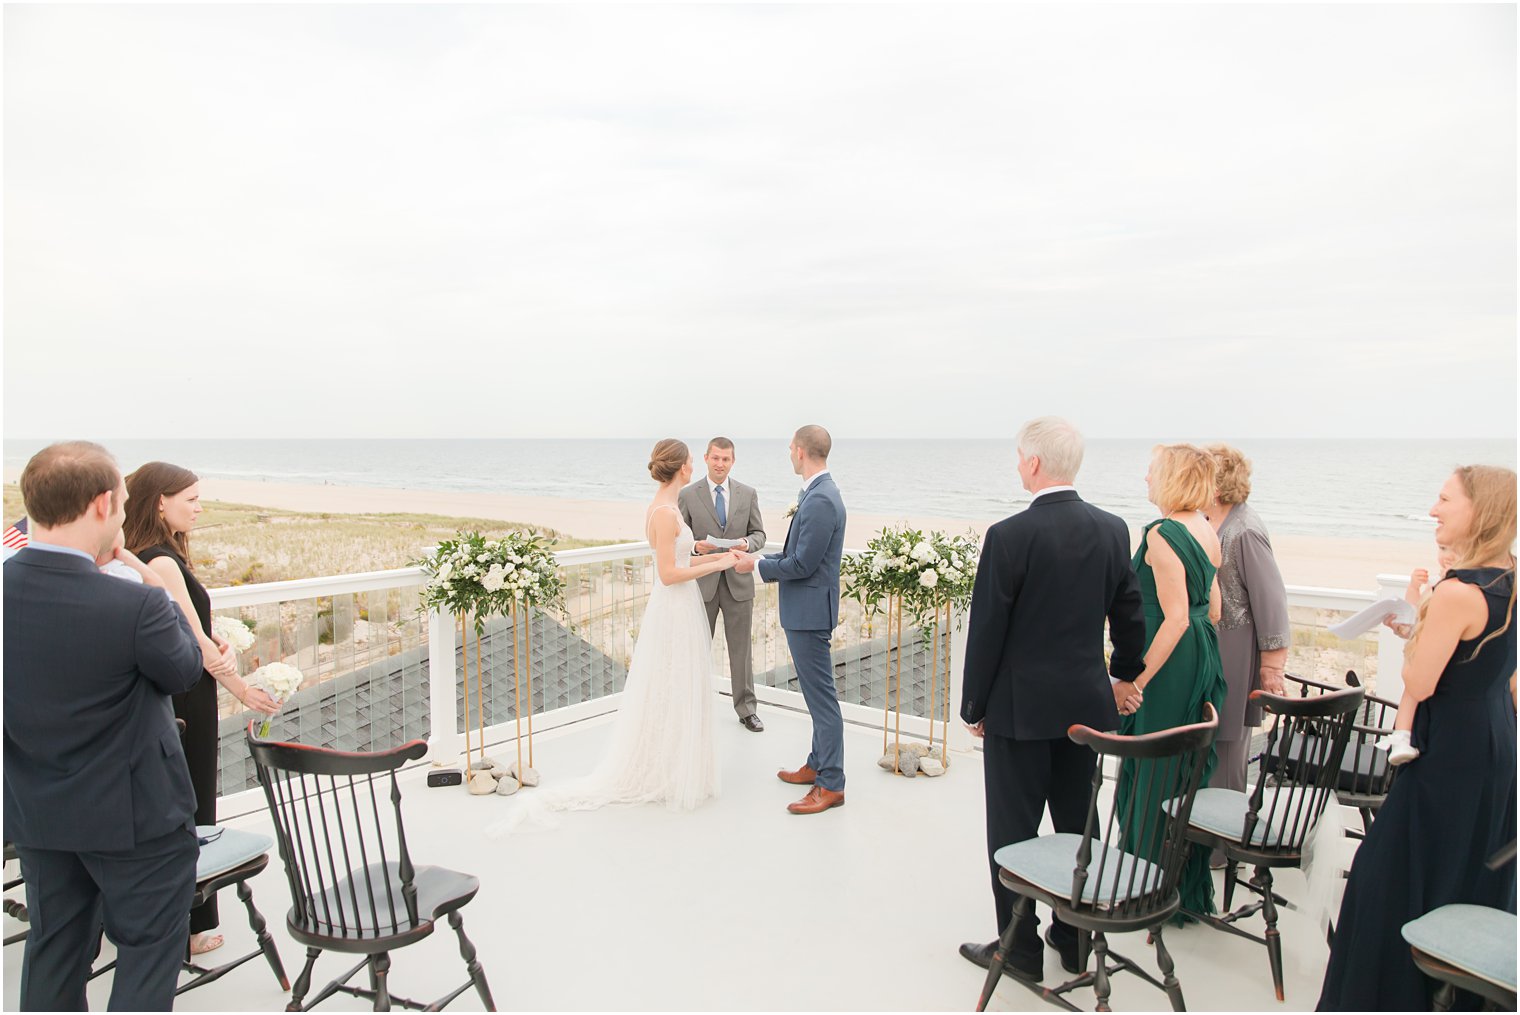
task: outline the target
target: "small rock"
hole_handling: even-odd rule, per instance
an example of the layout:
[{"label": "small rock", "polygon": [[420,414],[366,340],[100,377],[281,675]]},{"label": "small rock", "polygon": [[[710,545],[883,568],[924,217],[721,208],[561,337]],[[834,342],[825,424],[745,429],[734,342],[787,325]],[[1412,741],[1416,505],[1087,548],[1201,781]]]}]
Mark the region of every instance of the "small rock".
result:
[{"label": "small rock", "polygon": [[905,750],[900,757],[898,769],[901,774],[908,777],[914,777],[917,773],[920,767],[918,757]]},{"label": "small rock", "polygon": [[895,753],[889,748],[887,753],[878,761],[878,765],[885,770],[891,772],[896,767],[895,762]]},{"label": "small rock", "polygon": [[499,780],[510,776],[508,769],[500,767],[495,767],[490,770],[490,773],[493,778]]},{"label": "small rock", "polygon": [[471,795],[486,795],[497,791],[497,783],[488,772],[476,771],[469,777],[468,788]]},{"label": "small rock", "polygon": [[526,787],[535,787],[539,785],[541,781],[541,777],[538,771],[532,767],[524,766],[523,770],[519,779],[520,783]]},{"label": "small rock", "polygon": [[929,748],[924,744],[915,742],[907,745],[905,749],[915,757],[920,758],[927,756],[930,752]]},{"label": "small rock", "polygon": [[470,769],[476,771],[486,771],[500,766],[492,759],[483,757],[470,764]]},{"label": "small rock", "polygon": [[495,785],[495,795],[510,796],[518,792],[520,787],[516,779],[504,775]]},{"label": "small rock", "polygon": [[919,769],[925,776],[934,777],[945,774],[946,769],[943,763],[936,757],[925,757],[919,763]]}]

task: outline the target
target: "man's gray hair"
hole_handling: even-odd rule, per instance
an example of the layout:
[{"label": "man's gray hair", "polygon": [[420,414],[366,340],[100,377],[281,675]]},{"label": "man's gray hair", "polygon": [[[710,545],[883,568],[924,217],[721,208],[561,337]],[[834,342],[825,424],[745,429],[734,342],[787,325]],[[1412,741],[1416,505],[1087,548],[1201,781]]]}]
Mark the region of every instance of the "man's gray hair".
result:
[{"label": "man's gray hair", "polygon": [[1050,478],[1073,483],[1083,461],[1084,442],[1080,432],[1069,422],[1059,417],[1047,416],[1028,421],[1020,430],[1017,437],[1018,448],[1025,458],[1038,457],[1045,472]]}]

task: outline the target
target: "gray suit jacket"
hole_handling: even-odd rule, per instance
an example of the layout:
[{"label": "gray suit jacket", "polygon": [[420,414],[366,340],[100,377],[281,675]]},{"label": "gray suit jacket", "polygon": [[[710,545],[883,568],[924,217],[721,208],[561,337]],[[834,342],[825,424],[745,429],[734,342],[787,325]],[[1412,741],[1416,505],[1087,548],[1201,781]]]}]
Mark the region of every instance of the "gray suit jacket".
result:
[{"label": "gray suit jacket", "polygon": [[[726,481],[731,494],[731,502],[727,506],[727,527],[719,526],[711,492],[705,476],[681,490],[678,500],[680,512],[698,541],[710,538],[746,539],[745,549],[752,553],[764,547],[766,535],[755,489],[730,478]],[[704,576],[697,580],[705,602],[710,602],[717,593],[719,580],[725,581],[733,598],[739,601],[753,599],[756,586],[751,575],[730,570]]]}]

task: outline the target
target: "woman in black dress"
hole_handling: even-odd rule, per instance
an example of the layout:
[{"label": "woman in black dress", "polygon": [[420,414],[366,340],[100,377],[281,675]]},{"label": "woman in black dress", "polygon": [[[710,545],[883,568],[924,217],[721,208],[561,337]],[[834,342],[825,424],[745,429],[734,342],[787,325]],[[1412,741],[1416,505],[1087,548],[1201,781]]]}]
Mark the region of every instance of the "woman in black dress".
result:
[{"label": "woman in black dress", "polygon": [[1516,668],[1515,594],[1516,474],[1509,469],[1469,465],[1449,477],[1430,513],[1437,519],[1436,541],[1455,550],[1458,560],[1421,607],[1402,670],[1406,692],[1418,702],[1412,740],[1422,754],[1404,766],[1354,860],[1339,917],[1319,1006],[1320,1010],[1429,1010],[1431,983],[1414,964],[1400,930],[1405,923],[1445,904],[1466,903],[1515,911],[1515,868],[1488,871],[1484,860],[1513,840],[1516,818],[1516,724],[1512,681]]},{"label": "woman in black dress", "polygon": [[[229,647],[212,634],[210,595],[195,575],[190,556],[188,534],[200,512],[198,477],[191,471],[166,463],[152,461],[125,478],[128,494],[124,532],[125,545],[160,578],[187,618],[197,618],[192,625],[202,648],[205,668],[200,681],[190,691],[173,697],[176,716],[185,722],[184,748],[197,801],[196,824],[215,825],[218,787],[218,682],[248,708],[267,713],[277,711],[277,705],[263,690],[251,688],[238,676],[235,655]],[[219,925],[215,897],[191,912],[190,954],[201,954],[222,945],[222,936],[205,933]]]}]

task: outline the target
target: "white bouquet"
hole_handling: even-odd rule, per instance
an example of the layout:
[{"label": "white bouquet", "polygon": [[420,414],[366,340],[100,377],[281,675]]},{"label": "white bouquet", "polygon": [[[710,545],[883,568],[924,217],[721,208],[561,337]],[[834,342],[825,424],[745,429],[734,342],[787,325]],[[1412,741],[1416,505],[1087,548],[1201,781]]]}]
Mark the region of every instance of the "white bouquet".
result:
[{"label": "white bouquet", "polygon": [[423,608],[457,615],[474,613],[477,630],[481,630],[486,617],[504,615],[515,605],[545,609],[559,608],[563,604],[564,582],[547,537],[534,532],[514,531],[490,540],[475,532],[461,532],[453,539],[440,542],[432,554],[416,562],[430,576],[422,594]]},{"label": "white bouquet", "polygon": [[[300,670],[285,663],[274,662],[266,664],[255,671],[246,678],[247,686],[260,688],[282,705],[299,689],[305,678]],[[270,726],[270,718],[266,716],[257,735],[261,737],[267,736]]]},{"label": "white bouquet", "polygon": [[933,625],[938,610],[948,603],[963,613],[970,601],[980,544],[974,535],[950,536],[938,531],[927,533],[904,526],[886,528],[867,543],[866,552],[844,559],[841,572],[848,590],[872,615],[880,609],[881,602],[892,596],[900,597],[907,615],[921,628]]},{"label": "white bouquet", "polygon": [[241,653],[252,647],[256,639],[253,630],[244,622],[235,618],[224,616],[214,616],[212,623],[212,633],[230,645],[234,652]]}]

